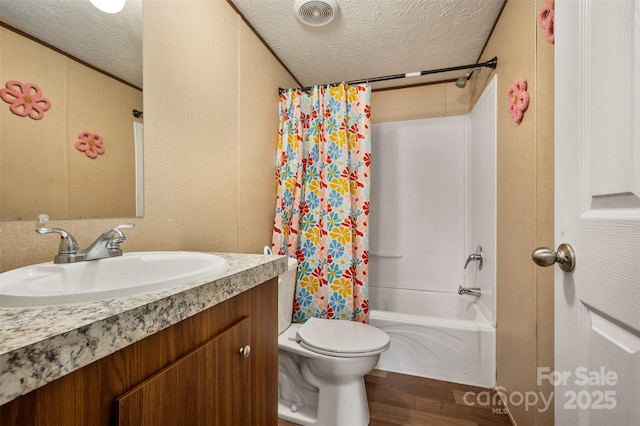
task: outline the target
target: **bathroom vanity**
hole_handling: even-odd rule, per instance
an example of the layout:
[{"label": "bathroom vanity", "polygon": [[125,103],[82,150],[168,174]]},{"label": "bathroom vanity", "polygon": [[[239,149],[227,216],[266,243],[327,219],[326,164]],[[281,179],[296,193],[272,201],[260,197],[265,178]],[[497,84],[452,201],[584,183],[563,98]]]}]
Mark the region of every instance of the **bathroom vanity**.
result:
[{"label": "bathroom vanity", "polygon": [[277,276],[287,269],[286,257],[232,254],[219,254],[227,260],[228,268],[215,279],[189,283],[171,289],[130,297],[99,302],[34,308],[0,308],[0,422],[3,426],[36,424],[95,425],[223,424],[254,425],[277,424]]}]

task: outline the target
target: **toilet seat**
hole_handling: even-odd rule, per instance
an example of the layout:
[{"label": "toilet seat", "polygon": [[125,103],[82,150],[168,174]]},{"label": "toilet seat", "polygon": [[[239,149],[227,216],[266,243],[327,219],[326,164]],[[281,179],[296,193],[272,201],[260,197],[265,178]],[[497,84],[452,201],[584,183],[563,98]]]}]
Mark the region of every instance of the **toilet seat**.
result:
[{"label": "toilet seat", "polygon": [[351,321],[311,318],[297,330],[296,339],[300,346],[315,353],[336,357],[351,358],[375,355],[385,351],[390,345],[389,336],[385,332],[367,324]]}]

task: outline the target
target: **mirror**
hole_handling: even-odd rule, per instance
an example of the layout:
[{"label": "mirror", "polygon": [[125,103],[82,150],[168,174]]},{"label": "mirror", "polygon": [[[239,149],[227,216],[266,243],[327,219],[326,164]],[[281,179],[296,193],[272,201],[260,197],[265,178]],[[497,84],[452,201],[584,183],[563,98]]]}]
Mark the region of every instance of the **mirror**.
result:
[{"label": "mirror", "polygon": [[98,10],[87,0],[1,0],[0,5],[0,96],[0,220],[34,220],[41,213],[46,213],[53,219],[121,217],[142,216],[142,116],[134,118],[133,109],[143,111],[142,98],[142,0],[127,0],[121,13],[109,14]]}]

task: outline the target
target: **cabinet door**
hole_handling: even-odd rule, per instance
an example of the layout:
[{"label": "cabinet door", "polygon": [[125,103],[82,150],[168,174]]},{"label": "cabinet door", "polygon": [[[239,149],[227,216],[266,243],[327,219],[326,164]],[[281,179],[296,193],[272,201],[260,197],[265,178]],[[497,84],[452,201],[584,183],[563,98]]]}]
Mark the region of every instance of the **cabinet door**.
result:
[{"label": "cabinet door", "polygon": [[118,425],[125,426],[190,425],[249,425],[251,420],[251,411],[246,405],[250,400],[251,364],[240,350],[251,342],[250,318],[247,317],[204,343],[116,399],[117,419]]}]

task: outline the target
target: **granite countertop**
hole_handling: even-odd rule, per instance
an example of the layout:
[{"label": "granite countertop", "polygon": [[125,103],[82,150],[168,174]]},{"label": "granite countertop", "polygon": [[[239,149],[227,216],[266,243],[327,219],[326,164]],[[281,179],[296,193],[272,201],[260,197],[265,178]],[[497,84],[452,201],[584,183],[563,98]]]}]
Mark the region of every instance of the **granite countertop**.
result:
[{"label": "granite countertop", "polygon": [[286,271],[287,261],[285,256],[272,256],[252,254],[231,254],[215,253],[227,260],[227,270],[211,277],[168,289],[98,302],[23,308],[0,308],[0,406],[43,385],[106,356],[159,331],[222,302]]}]

